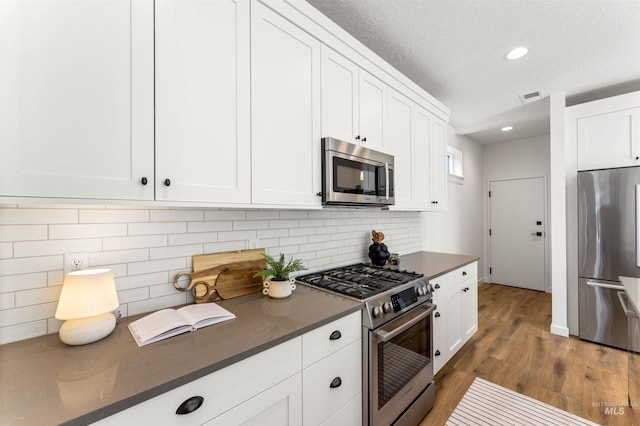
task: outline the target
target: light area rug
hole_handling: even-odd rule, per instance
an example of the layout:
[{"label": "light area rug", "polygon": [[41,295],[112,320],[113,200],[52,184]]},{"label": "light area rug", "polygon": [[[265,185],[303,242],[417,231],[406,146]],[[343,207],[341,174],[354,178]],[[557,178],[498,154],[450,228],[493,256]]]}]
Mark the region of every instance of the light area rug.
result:
[{"label": "light area rug", "polygon": [[514,425],[522,426],[527,425],[556,425],[560,426],[579,425],[597,425],[597,424],[529,397],[510,390],[480,378],[476,378],[446,423],[447,426]]}]

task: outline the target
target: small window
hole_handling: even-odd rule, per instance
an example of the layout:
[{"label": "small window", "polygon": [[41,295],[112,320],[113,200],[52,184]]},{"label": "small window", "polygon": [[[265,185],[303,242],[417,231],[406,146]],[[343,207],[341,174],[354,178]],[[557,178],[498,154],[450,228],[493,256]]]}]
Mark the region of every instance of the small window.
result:
[{"label": "small window", "polygon": [[463,163],[462,152],[459,150],[448,145],[447,150],[447,169],[450,180],[460,182],[460,184],[463,180]]}]

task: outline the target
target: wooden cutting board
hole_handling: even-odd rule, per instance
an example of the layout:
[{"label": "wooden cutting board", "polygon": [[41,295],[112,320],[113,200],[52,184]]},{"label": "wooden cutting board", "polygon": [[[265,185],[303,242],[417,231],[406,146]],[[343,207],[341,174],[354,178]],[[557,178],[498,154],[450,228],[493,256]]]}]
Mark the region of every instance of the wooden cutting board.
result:
[{"label": "wooden cutting board", "polygon": [[[262,291],[262,277],[253,278],[253,274],[267,266],[264,257],[265,249],[255,249],[235,251],[193,256],[192,260],[193,266],[193,273],[179,273],[174,280],[175,286],[179,277],[185,275],[193,281],[183,288],[188,289],[193,284],[191,290],[197,303],[204,303],[222,299],[228,299]],[[178,289],[184,289],[177,286]]]}]

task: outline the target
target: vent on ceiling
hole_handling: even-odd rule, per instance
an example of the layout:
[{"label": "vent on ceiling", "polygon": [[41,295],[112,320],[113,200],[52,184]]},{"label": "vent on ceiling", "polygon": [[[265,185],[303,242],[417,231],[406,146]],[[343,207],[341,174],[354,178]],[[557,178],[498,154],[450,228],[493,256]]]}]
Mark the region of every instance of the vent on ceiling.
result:
[{"label": "vent on ceiling", "polygon": [[537,91],[536,91],[524,94],[519,96],[522,103],[525,104],[537,101],[543,98],[544,97],[543,93],[541,90]]}]

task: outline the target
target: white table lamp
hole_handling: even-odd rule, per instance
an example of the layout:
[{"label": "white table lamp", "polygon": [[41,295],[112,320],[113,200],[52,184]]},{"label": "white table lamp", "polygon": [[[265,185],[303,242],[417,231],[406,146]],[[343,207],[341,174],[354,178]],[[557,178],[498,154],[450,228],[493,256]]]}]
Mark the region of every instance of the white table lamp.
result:
[{"label": "white table lamp", "polygon": [[109,335],[115,328],[116,320],[112,312],[119,307],[119,303],[113,275],[109,269],[89,269],[72,272],[66,275],[55,315],[55,319],[66,320],[60,329],[59,334],[61,341],[69,345],[82,345],[97,341]]}]

